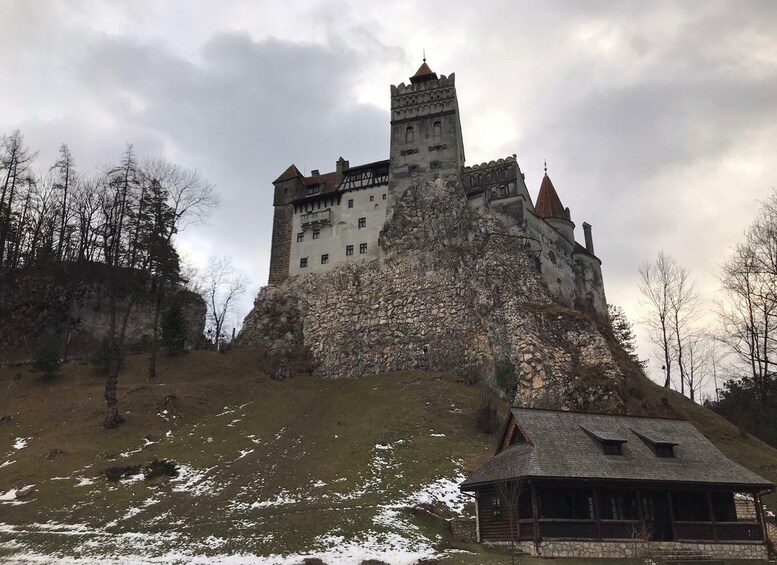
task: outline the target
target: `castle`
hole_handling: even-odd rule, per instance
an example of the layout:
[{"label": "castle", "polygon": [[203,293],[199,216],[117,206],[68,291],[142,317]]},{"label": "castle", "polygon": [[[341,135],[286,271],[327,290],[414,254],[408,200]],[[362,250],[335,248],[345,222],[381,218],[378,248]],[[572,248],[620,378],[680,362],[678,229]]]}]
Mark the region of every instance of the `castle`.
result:
[{"label": "castle", "polygon": [[397,203],[407,189],[423,177],[427,180],[456,178],[463,186],[470,208],[479,213],[491,213],[501,220],[507,233],[517,235],[516,244],[526,246],[532,255],[551,296],[560,303],[607,319],[607,306],[601,272],[601,262],[594,253],[591,225],[582,223],[585,245],[576,242],[569,208],[564,207],[546,171],[535,204],[531,198],[515,155],[474,166],[465,166],[465,155],[454,74],[439,76],[431,70],[425,60],[408,84],[391,85],[391,138],[389,159],[352,167],[348,161],[340,157],[333,172],[323,173],[315,169],[306,177],[292,164],[274,182],[274,211],[269,285],[275,287],[291,277],[326,272],[345,262],[371,260],[381,256],[381,234]]}]

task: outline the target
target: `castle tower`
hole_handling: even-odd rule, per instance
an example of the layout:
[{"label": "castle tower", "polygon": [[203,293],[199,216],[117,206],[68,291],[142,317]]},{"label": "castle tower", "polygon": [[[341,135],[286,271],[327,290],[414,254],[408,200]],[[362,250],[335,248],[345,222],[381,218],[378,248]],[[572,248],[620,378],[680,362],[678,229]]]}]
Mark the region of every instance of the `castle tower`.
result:
[{"label": "castle tower", "polygon": [[394,204],[411,184],[416,175],[425,175],[431,178],[438,176],[459,175],[465,160],[454,74],[439,76],[430,69],[424,57],[423,63],[407,85],[391,86],[391,127],[388,216],[391,216]]},{"label": "castle tower", "polygon": [[560,233],[568,241],[574,245],[575,241],[574,236],[574,231],[575,225],[571,220],[570,212],[568,208],[564,208],[549,176],[547,175],[547,167],[543,178],[535,206],[535,213],[540,217],[544,219]]},{"label": "castle tower", "polygon": [[274,285],[282,283],[289,275],[289,266],[293,226],[293,209],[292,202],[297,196],[302,185],[302,175],[293,163],[273,182],[274,188],[274,210],[271,249],[269,284]]}]

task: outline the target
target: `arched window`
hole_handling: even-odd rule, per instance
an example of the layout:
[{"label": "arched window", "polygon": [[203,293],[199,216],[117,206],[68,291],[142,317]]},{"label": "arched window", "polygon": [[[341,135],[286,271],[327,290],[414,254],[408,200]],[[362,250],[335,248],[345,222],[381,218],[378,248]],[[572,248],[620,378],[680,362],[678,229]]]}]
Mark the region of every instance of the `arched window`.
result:
[{"label": "arched window", "polygon": [[413,126],[408,126],[406,129],[406,137],[405,141],[406,143],[410,143],[414,142],[414,130]]},{"label": "arched window", "polygon": [[441,122],[436,120],[433,124],[433,139],[440,139],[441,135]]}]

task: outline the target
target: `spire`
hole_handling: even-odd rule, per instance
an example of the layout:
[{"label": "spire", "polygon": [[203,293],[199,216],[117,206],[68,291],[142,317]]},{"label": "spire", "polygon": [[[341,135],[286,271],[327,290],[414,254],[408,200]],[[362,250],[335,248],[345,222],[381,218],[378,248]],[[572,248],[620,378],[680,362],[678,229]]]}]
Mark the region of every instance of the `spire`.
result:
[{"label": "spire", "polygon": [[437,80],[438,77],[437,74],[432,71],[426,62],[425,48],[423,54],[423,60],[422,64],[418,69],[415,74],[410,79],[411,84],[416,84],[427,81],[432,80]]},{"label": "spire", "polygon": [[545,172],[535,206],[535,211],[537,215],[545,219],[556,218],[567,220],[569,219],[551,180],[547,174],[547,165],[545,162]]}]

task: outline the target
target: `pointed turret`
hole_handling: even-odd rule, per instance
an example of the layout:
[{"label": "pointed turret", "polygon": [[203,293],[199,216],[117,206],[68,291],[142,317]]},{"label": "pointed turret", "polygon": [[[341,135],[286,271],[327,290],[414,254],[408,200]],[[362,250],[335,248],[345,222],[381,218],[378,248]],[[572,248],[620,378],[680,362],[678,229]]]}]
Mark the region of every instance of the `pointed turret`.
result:
[{"label": "pointed turret", "polygon": [[431,70],[426,62],[426,58],[424,57],[422,65],[418,69],[416,73],[409,79],[412,84],[416,84],[427,81],[432,80],[437,80],[438,78],[437,74]]},{"label": "pointed turret", "polygon": [[540,217],[544,219],[560,233],[566,239],[573,244],[575,243],[574,234],[575,225],[571,220],[569,209],[564,207],[552,182],[547,173],[547,163],[545,166],[545,172],[535,206],[535,213]]}]

